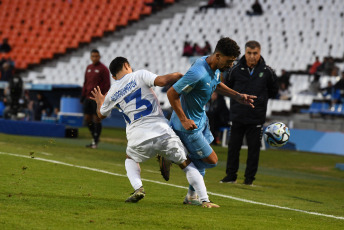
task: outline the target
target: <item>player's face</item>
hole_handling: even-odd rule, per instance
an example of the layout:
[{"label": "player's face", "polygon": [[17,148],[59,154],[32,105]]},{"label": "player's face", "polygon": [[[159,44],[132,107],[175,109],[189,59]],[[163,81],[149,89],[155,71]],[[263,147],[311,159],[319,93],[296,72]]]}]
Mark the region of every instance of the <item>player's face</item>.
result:
[{"label": "player's face", "polygon": [[248,67],[252,68],[257,65],[258,62],[261,56],[260,52],[260,48],[256,47],[254,49],[247,47],[245,51],[245,56],[246,62],[248,66]]},{"label": "player's face", "polygon": [[91,53],[91,60],[93,64],[98,63],[100,60],[100,54],[95,52]]},{"label": "player's face", "polygon": [[222,72],[229,68],[233,66],[233,64],[236,59],[235,57],[231,56],[229,56],[219,55],[218,63],[217,68],[218,69]]}]

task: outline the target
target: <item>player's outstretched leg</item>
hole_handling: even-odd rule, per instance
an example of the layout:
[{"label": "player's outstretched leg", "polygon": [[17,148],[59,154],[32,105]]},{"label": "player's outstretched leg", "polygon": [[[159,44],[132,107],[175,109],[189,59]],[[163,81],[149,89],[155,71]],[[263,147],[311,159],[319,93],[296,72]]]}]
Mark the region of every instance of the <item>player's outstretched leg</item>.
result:
[{"label": "player's outstretched leg", "polygon": [[[220,207],[210,201],[207,193],[206,188],[203,177],[199,171],[192,162],[190,164],[186,166],[183,170],[186,174],[187,179],[189,183],[193,187],[195,191],[191,194],[188,192],[183,202],[184,204],[201,205],[208,208],[213,208]],[[197,196],[198,194],[199,198]]]},{"label": "player's outstretched leg", "polygon": [[131,196],[127,198],[125,202],[135,203],[144,198],[145,194],[144,188],[143,188],[140,174],[141,170],[139,164],[130,158],[127,158],[125,162],[125,166],[127,173],[128,178],[131,184],[135,191],[131,194]]}]

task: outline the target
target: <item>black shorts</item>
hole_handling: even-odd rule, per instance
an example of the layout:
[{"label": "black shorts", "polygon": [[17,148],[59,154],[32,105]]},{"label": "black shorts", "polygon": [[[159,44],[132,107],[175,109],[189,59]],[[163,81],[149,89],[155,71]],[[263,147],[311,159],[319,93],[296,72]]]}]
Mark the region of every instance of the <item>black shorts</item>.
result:
[{"label": "black shorts", "polygon": [[90,99],[86,98],[83,103],[83,110],[84,114],[93,115],[97,115],[96,110],[97,110],[97,106],[96,102]]}]

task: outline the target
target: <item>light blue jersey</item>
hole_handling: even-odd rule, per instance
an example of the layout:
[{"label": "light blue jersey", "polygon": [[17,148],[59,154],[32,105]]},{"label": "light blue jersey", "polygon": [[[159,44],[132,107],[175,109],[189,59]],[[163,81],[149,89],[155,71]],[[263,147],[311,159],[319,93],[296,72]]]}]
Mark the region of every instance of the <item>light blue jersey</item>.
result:
[{"label": "light blue jersey", "polygon": [[188,119],[190,119],[194,121],[198,128],[194,130],[189,131],[184,129],[176,113],[174,111],[171,117],[171,124],[174,130],[185,132],[194,133],[203,130],[207,122],[207,117],[205,111],[205,107],[206,103],[210,100],[212,94],[220,82],[220,70],[213,71],[210,67],[206,61],[207,55],[196,60],[195,62],[184,76],[173,85],[173,87],[177,93],[181,95],[180,99],[183,110]]}]

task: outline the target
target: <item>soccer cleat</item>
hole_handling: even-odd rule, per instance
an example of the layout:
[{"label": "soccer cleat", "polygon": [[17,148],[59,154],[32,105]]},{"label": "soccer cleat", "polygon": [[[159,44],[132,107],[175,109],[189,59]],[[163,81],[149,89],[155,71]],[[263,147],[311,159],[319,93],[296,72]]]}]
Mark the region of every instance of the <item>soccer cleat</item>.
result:
[{"label": "soccer cleat", "polygon": [[207,208],[219,208],[220,206],[210,201],[208,202],[204,201],[203,203],[202,201],[202,207]]},{"label": "soccer cleat", "polygon": [[87,148],[96,149],[97,148],[97,144],[94,142],[92,142],[92,143],[85,146]]},{"label": "soccer cleat", "polygon": [[193,197],[186,195],[184,200],[183,203],[183,204],[198,205],[198,206],[201,205],[203,204],[199,201],[197,194],[196,197]]},{"label": "soccer cleat", "polygon": [[235,184],[236,182],[236,180],[228,176],[224,177],[221,181],[220,179],[220,183],[230,183]]},{"label": "soccer cleat", "polygon": [[157,160],[158,158],[161,174],[166,181],[168,181],[170,176],[170,168],[172,164],[172,162],[164,157],[163,157],[159,155],[157,155]]},{"label": "soccer cleat", "polygon": [[253,186],[253,180],[251,180],[245,179],[243,184],[251,186]]},{"label": "soccer cleat", "polygon": [[140,187],[140,188],[134,191],[131,195],[131,196],[126,199],[125,202],[130,203],[137,203],[137,202],[145,197],[145,192],[143,187]]}]

